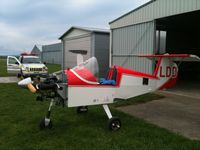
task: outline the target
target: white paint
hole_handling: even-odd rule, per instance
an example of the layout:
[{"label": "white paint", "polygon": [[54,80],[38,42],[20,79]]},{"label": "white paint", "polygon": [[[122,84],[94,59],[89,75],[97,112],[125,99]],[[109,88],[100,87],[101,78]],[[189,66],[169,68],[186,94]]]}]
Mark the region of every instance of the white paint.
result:
[{"label": "white paint", "polygon": [[125,86],[124,85],[128,86],[132,85],[141,86],[143,81],[143,78],[139,77],[135,77],[131,75],[123,75],[121,82],[121,86]]},{"label": "white paint", "polygon": [[32,83],[32,81],[30,77],[29,77],[27,78],[26,78],[18,82],[18,85],[21,86],[25,86],[29,84],[30,83]]},{"label": "white paint", "polygon": [[98,85],[94,87],[84,87],[86,86],[80,87],[68,87],[68,107],[86,106],[91,105],[106,104],[113,103],[114,95],[115,97],[115,90],[117,89],[111,86],[108,87],[100,85]]},{"label": "white paint", "polygon": [[[7,59],[7,72],[10,73],[16,74],[20,72],[20,68],[21,64],[20,62],[16,57],[12,56],[8,56]],[[12,64],[10,60],[12,60],[13,59],[14,60]],[[18,63],[19,64],[14,63],[14,61]]]},{"label": "white paint", "polygon": [[77,54],[77,66],[83,63],[83,55],[79,54]]},{"label": "white paint", "polygon": [[103,105],[104,110],[106,113],[109,119],[113,118],[112,117],[112,115],[108,106],[109,105]]},{"label": "white paint", "polygon": [[89,34],[89,32],[84,30],[76,29],[72,29],[64,38],[64,39],[76,37],[84,35]]}]

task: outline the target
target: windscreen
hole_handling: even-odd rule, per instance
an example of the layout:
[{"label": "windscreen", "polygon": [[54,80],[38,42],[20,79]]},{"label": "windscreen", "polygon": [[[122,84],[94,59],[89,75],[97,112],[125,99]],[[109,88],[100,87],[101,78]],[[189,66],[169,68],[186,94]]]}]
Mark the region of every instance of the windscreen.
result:
[{"label": "windscreen", "polygon": [[26,64],[27,63],[41,63],[40,58],[36,57],[24,57],[22,61],[22,63]]},{"label": "windscreen", "polygon": [[[86,70],[90,72],[96,79],[97,80],[98,80],[99,68],[97,60],[95,57],[93,57],[89,59],[84,62],[73,68],[74,71],[78,73],[79,72],[82,70]],[[85,77],[88,75],[84,75]],[[89,73],[88,74],[89,76]]]}]

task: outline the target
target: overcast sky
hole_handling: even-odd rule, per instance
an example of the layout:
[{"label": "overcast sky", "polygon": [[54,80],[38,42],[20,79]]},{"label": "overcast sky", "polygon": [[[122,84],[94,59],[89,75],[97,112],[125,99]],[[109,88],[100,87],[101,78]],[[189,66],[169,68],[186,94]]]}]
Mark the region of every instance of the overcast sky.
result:
[{"label": "overcast sky", "polygon": [[59,42],[58,38],[72,26],[96,27],[97,28],[109,28],[109,22],[128,12],[141,5],[149,1],[150,0],[0,0],[0,55],[13,55],[18,54],[22,51],[30,51],[35,44],[40,46],[47,44],[58,43]]}]

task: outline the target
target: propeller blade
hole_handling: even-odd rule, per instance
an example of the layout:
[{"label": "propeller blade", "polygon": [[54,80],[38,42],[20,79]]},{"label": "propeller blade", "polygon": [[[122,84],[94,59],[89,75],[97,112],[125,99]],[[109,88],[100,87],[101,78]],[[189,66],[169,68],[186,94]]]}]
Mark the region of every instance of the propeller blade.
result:
[{"label": "propeller blade", "polygon": [[18,82],[18,85],[23,87],[27,87],[32,93],[36,93],[37,89],[33,86],[32,81],[30,77],[26,78]]},{"label": "propeller blade", "polygon": [[26,86],[30,83],[32,83],[32,81],[30,77],[26,78],[18,82],[18,85],[21,86]]}]

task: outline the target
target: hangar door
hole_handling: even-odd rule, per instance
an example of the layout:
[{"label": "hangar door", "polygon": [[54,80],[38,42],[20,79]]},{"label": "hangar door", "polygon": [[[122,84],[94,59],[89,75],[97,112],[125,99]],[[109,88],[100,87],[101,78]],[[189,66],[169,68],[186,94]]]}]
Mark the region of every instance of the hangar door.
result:
[{"label": "hangar door", "polygon": [[[190,12],[173,16],[163,18],[156,20],[156,28],[157,30],[161,30],[166,32],[166,48],[165,53],[183,53],[194,54],[200,57],[200,37],[199,39],[200,31],[200,23],[197,18],[200,18],[200,11],[193,11],[195,12]],[[186,83],[192,84],[190,83],[198,84],[199,86],[200,80],[200,62],[184,62],[180,65],[179,70],[179,80],[178,82],[182,85],[186,85]],[[158,52],[163,54],[163,51]]]},{"label": "hangar door", "polygon": [[134,25],[121,28],[113,29],[112,32],[112,38],[111,57],[112,61],[110,62],[113,64],[118,65],[132,69],[148,73],[152,73],[153,67],[152,61],[147,59],[148,58],[139,58],[134,56],[134,54],[153,54],[154,52],[154,38],[155,32],[154,25],[154,21],[153,21],[151,22],[150,22],[139,24]]},{"label": "hangar door", "polygon": [[87,36],[81,37],[68,39],[64,39],[64,68],[73,68],[77,63],[76,59],[77,59],[76,57],[77,55],[69,51],[74,50],[83,50],[87,51],[87,54],[86,55],[82,55],[84,56],[84,60],[85,60],[91,57],[91,36],[89,35]]}]

